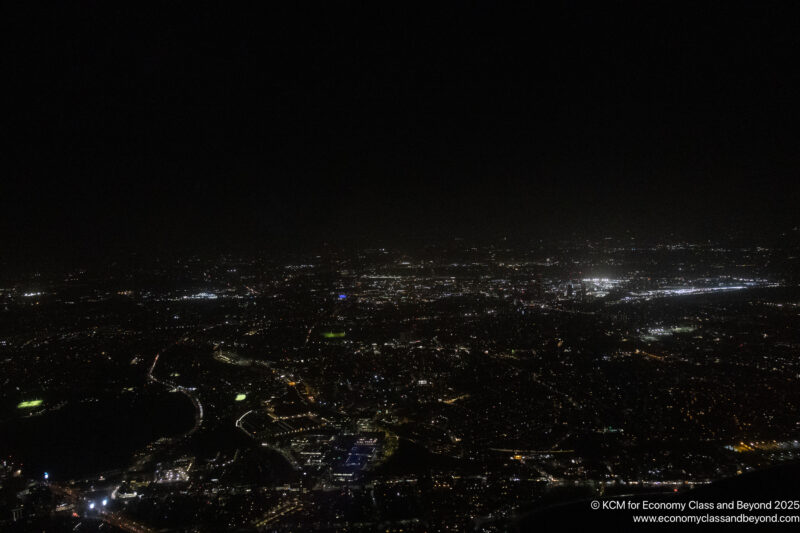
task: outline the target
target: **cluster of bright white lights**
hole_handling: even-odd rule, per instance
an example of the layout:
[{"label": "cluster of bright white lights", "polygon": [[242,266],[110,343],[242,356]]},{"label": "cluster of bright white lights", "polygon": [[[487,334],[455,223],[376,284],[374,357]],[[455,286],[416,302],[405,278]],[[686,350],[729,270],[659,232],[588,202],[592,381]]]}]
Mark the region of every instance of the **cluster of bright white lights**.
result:
[{"label": "cluster of bright white lights", "polygon": [[217,299],[218,297],[215,293],[201,292],[196,294],[192,295],[183,296],[183,299],[193,300],[204,299]]}]

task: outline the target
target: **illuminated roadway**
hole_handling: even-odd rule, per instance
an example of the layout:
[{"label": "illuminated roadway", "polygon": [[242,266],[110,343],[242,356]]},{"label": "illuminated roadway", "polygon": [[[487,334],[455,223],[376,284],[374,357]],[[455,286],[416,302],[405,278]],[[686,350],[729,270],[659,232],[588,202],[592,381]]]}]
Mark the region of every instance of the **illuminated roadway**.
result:
[{"label": "illuminated roadway", "polygon": [[[194,426],[183,437],[189,436],[199,429],[203,421],[203,407],[196,395],[187,389],[159,379],[154,376],[154,371],[161,353],[157,353],[147,375],[148,381],[155,382],[185,394],[192,402],[196,410]],[[98,509],[96,517],[113,526],[130,533],[155,533],[154,529],[134,521],[117,512],[108,512],[102,509]],[[75,504],[82,504],[86,499],[78,490],[53,483],[49,485],[52,492],[66,498]]]},{"label": "illuminated roadway", "polygon": [[203,421],[204,415],[203,407],[196,394],[192,391],[182,386],[174,384],[164,380],[160,380],[154,376],[154,371],[160,355],[160,351],[156,355],[147,375],[147,379],[152,382],[158,383],[173,390],[180,392],[186,395],[195,407],[195,421],[193,426],[188,432],[184,434],[184,437],[188,437],[197,431],[201,426]]},{"label": "illuminated roadway", "polygon": [[[111,525],[129,533],[155,533],[155,530],[146,526],[129,519],[120,513],[108,512],[100,508],[95,516],[87,514],[86,518],[97,518]],[[51,492],[65,498],[75,505],[82,505],[86,499],[79,491],[69,487],[65,487],[52,482],[49,486]]]}]

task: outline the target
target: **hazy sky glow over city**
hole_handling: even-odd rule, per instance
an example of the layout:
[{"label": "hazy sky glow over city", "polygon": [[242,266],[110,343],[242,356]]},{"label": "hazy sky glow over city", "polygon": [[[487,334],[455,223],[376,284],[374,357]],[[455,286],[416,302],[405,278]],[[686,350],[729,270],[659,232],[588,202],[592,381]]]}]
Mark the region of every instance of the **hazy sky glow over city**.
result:
[{"label": "hazy sky glow over city", "polygon": [[355,13],[334,5],[287,9],[273,5],[258,16],[228,8],[161,9],[152,13],[112,5],[58,6],[47,12],[19,6],[7,19],[5,76],[12,95],[8,183],[4,196],[5,234],[11,246],[33,253],[40,245],[91,253],[95,248],[227,244],[257,241],[284,245],[298,238],[321,241],[352,238],[390,241],[404,238],[626,231],[705,233],[793,223],[798,196],[797,72],[798,36],[785,5],[696,4],[682,9],[667,5],[607,4],[554,9],[539,5],[518,11],[486,4],[457,8],[368,8]]}]

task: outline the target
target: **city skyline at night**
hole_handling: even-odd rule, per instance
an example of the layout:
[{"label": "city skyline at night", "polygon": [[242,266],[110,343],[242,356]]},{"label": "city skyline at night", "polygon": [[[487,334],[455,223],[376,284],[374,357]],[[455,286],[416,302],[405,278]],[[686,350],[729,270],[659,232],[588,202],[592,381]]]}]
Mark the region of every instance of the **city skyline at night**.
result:
[{"label": "city skyline at night", "polygon": [[12,532],[565,531],[602,527],[617,531],[743,525],[755,531],[797,528],[800,490],[800,137],[798,133],[800,40],[790,3],[633,3],[425,6],[265,5],[258,11],[230,5],[173,4],[156,7],[90,3],[4,6],[3,71],[7,93],[0,221],[0,530]]}]

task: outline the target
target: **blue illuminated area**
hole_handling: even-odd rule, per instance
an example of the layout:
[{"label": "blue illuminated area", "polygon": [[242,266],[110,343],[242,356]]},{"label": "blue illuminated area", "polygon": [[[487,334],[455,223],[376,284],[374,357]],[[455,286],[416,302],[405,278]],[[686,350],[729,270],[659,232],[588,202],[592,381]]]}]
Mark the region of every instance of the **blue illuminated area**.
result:
[{"label": "blue illuminated area", "polygon": [[347,295],[345,294],[339,294],[338,297],[339,300],[345,300],[347,297]]}]

